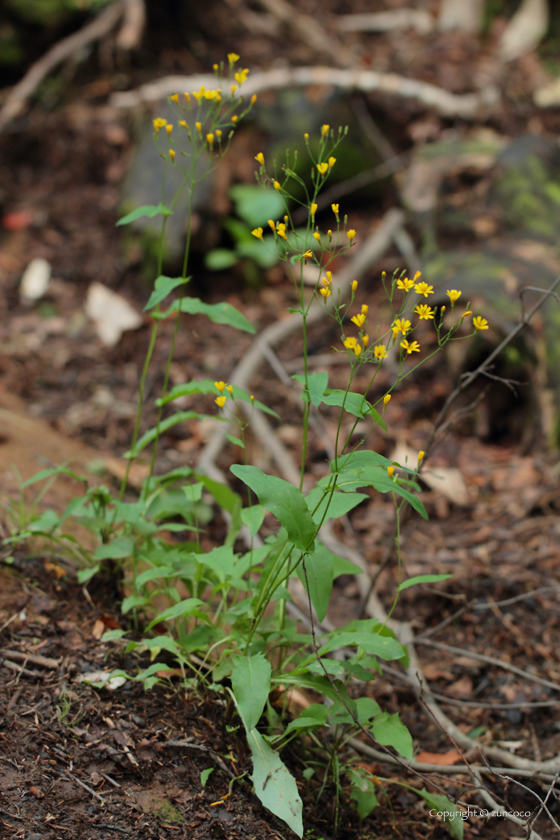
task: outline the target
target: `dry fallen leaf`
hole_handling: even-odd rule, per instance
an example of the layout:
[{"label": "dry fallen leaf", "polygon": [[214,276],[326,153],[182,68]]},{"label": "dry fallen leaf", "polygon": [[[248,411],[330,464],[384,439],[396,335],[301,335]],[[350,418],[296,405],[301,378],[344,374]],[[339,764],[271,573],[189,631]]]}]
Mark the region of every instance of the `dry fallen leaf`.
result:
[{"label": "dry fallen leaf", "polygon": [[415,760],[422,763],[439,765],[444,766],[451,766],[462,760],[460,753],[456,750],[451,750],[444,753],[421,752],[415,755]]},{"label": "dry fallen leaf", "polygon": [[[469,493],[461,472],[458,468],[442,467],[428,467],[422,470],[420,478],[431,489],[439,492],[453,503],[459,506],[469,505]],[[418,452],[409,447],[404,441],[400,441],[389,458],[404,466],[415,469],[417,465]]]},{"label": "dry fallen leaf", "polygon": [[85,307],[85,312],[88,318],[94,323],[98,337],[105,346],[112,347],[118,342],[124,331],[136,329],[142,325],[144,319],[131,304],[121,296],[100,283],[94,282],[89,286]]}]

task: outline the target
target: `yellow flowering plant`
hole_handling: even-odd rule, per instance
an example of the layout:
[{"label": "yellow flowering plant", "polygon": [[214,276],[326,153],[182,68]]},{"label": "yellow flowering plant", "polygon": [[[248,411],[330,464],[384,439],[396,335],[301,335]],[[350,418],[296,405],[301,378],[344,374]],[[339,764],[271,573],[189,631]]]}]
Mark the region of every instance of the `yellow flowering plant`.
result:
[{"label": "yellow flowering plant", "polygon": [[[194,184],[200,179],[201,161],[208,175],[228,151],[234,132],[256,101],[243,102],[243,88],[250,71],[238,66],[239,56],[229,52],[227,61],[215,66],[215,87],[174,94],[169,98],[177,114],[173,124],[158,116],[153,120],[154,141],[161,154],[164,180],[170,178],[176,189],[171,202],[139,208],[118,221],[123,226],[143,216],[162,218],[157,276],[145,308],[153,320],[149,345],[139,384],[138,408],[124,477],[117,499],[104,487],[91,487],[53,522],[52,516],[37,533],[51,537],[68,516],[76,516],[94,532],[99,544],[93,552],[80,552],[90,562],[78,575],[84,585],[108,561],[117,564],[130,587],[121,611],[145,619],[143,640],[124,641],[125,650],[167,651],[177,659],[186,686],[223,691],[237,708],[252,756],[254,789],[265,805],[303,837],[302,802],[296,783],[281,760],[280,751],[299,731],[313,738],[320,727],[329,727],[327,768],[334,768],[346,739],[359,732],[410,761],[413,755],[411,735],[397,715],[390,716],[367,697],[356,697],[354,682],[372,680],[378,659],[401,660],[408,654],[386,625],[371,619],[353,621],[345,627],[322,631],[319,646],[313,628],[325,619],[336,576],[361,572],[357,566],[333,554],[322,539],[325,522],[349,513],[366,498],[363,487],[391,496],[396,508],[399,585],[402,577],[399,546],[401,508],[406,503],[426,519],[415,478],[425,453],[419,453],[416,467],[401,466],[361,445],[376,425],[386,429],[392,394],[405,377],[449,342],[465,336],[461,326],[471,311],[456,312],[461,291],[449,290],[450,313],[431,304],[434,288],[417,273],[412,279],[397,270],[390,281],[382,275],[391,315],[383,321],[361,297],[357,279],[350,284],[348,300],[337,285],[335,263],[361,240],[336,202],[327,209],[330,227],[322,226],[320,193],[337,163],[336,152],[347,130],[321,126],[315,153],[305,134],[310,176],[305,182],[288,156],[283,167],[269,166],[262,151],[255,156],[257,182],[284,205],[282,213],[271,213],[265,238],[262,225],[251,230],[257,246],[275,249],[294,281],[303,336],[303,373],[294,377],[302,389],[302,438],[298,487],[248,463],[246,433],[257,411],[279,416],[244,389],[218,378],[197,380],[168,387],[181,314],[203,314],[213,321],[252,333],[255,327],[229,303],[209,304],[187,294]],[[181,410],[163,417],[174,401],[196,394],[206,397],[216,419],[234,428],[227,437],[241,461],[230,468],[244,494],[190,466],[157,476],[154,470],[160,435],[177,424],[206,419],[199,411]],[[318,303],[337,324],[341,338],[335,350],[348,356],[347,387],[329,388],[327,371],[311,371],[308,353],[309,309]],[[155,426],[140,435],[146,382],[161,320],[175,318]],[[307,453],[311,414],[321,408],[336,415],[334,453],[325,475],[310,488],[307,484]],[[275,723],[275,735],[265,738],[259,726],[272,689],[310,688],[328,702],[316,702],[295,720]],[[189,219],[181,276],[172,279],[163,275],[163,240],[168,220],[183,189],[188,193]],[[343,771],[362,816],[377,804],[370,775],[355,767]],[[292,579],[303,585],[309,605],[311,634],[302,632],[286,609]],[[148,475],[137,500],[125,501],[132,461],[147,447],[152,447]],[[227,532],[221,545],[204,550],[200,536],[213,517],[215,504],[221,509]],[[389,357],[396,361],[395,383],[375,396],[376,378]],[[147,689],[157,682],[161,663],[154,662],[139,674],[117,673],[143,681]],[[266,514],[278,523],[277,531],[264,540],[259,536]],[[433,330],[436,348],[425,354],[420,330]],[[293,207],[304,206],[307,225],[300,229],[293,223]],[[358,372],[368,371],[366,389],[354,391]],[[475,316],[472,333],[490,328],[485,318]],[[440,574],[406,580],[406,585],[443,579]],[[127,632],[113,629],[102,640],[118,642]],[[157,613],[155,596],[164,596],[169,606]],[[42,471],[30,483],[68,469]],[[306,278],[312,269],[316,278],[310,296]],[[340,660],[329,655],[344,647],[348,654]],[[180,294],[164,309],[164,301],[177,289]]]}]

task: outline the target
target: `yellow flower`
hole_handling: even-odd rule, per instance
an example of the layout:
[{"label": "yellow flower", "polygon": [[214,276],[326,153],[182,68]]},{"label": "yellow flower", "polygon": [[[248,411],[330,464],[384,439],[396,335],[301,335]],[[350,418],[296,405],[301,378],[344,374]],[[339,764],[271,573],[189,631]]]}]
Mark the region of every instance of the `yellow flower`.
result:
[{"label": "yellow flower", "polygon": [[177,104],[179,104],[179,98],[178,94],[174,94],[170,96],[170,99],[176,103]]},{"label": "yellow flower", "polygon": [[414,276],[413,281],[416,283],[419,277],[421,277],[421,274],[423,274],[419,271],[417,271]]},{"label": "yellow flower", "polygon": [[266,165],[265,164],[265,161],[264,156],[262,152],[260,152],[255,156],[255,160],[262,166]]},{"label": "yellow flower", "polygon": [[328,124],[324,124],[322,127],[321,132],[321,136],[323,137],[327,135],[330,126]]},{"label": "yellow flower", "polygon": [[366,316],[362,314],[359,314],[352,317],[350,320],[360,328],[363,326],[364,322],[365,322]]},{"label": "yellow flower", "polygon": [[238,119],[238,115],[232,115],[231,120],[234,124],[237,123]]},{"label": "yellow flower", "polygon": [[239,60],[240,56],[234,53],[235,52],[231,52],[227,54],[228,61],[230,65],[234,64]]},{"label": "yellow flower", "polygon": [[213,133],[209,133],[206,135],[206,139],[208,144],[211,149],[212,145],[213,147],[214,137]]},{"label": "yellow flower", "polygon": [[420,319],[424,319],[426,320],[434,318],[435,312],[430,306],[424,304],[422,305],[417,305],[413,311],[418,315]]},{"label": "yellow flower", "polygon": [[374,351],[374,355],[377,360],[380,361],[388,356],[385,346],[380,344],[375,346]]},{"label": "yellow flower", "polygon": [[403,334],[403,336],[407,334],[411,327],[411,321],[404,319],[397,319],[393,326],[393,330],[397,330],[397,336],[399,332]]},{"label": "yellow flower", "polygon": [[167,123],[166,119],[162,118],[157,118],[153,120],[153,126],[156,133],[159,133],[159,129],[165,126]]},{"label": "yellow flower", "polygon": [[311,250],[308,250],[302,254],[302,258],[306,261],[308,259],[313,257],[313,254]]},{"label": "yellow flower", "polygon": [[189,129],[189,127],[185,120],[183,120],[178,123],[188,131]]},{"label": "yellow flower", "polygon": [[196,122],[195,125],[196,129],[200,134],[202,129],[202,125],[200,122]]},{"label": "yellow flower", "polygon": [[274,221],[270,219],[268,221],[269,228],[270,227],[274,234],[275,232],[276,234],[276,225]]},{"label": "yellow flower", "polygon": [[168,124],[165,126],[168,137],[171,135],[173,129],[173,125],[172,124]]},{"label": "yellow flower", "polygon": [[326,287],[320,288],[319,291],[325,300],[331,295],[331,291],[329,287],[327,285]]},{"label": "yellow flower", "polygon": [[278,181],[274,181],[273,185],[276,190],[281,190],[282,188],[279,182]]},{"label": "yellow flower", "polygon": [[421,449],[418,453],[418,464],[420,464],[424,458],[425,454],[426,453],[422,450]]},{"label": "yellow flower", "polygon": [[472,310],[467,310],[462,314],[461,319],[463,319],[471,315],[472,314]]},{"label": "yellow flower", "polygon": [[250,397],[251,403],[254,403],[255,398],[254,395],[251,395]]},{"label": "yellow flower", "polygon": [[307,142],[308,142],[309,138],[309,134],[307,132],[305,133],[304,134],[304,141]]},{"label": "yellow flower", "polygon": [[213,383],[220,394],[222,394],[226,384],[224,381],[217,381]]},{"label": "yellow flower", "polygon": [[237,84],[233,84],[231,87],[231,94],[233,97],[238,87],[238,85]]},{"label": "yellow flower", "polygon": [[244,70],[239,71],[234,74],[235,81],[239,83],[237,84],[242,84],[247,78],[249,74],[249,70],[247,69],[242,69]]},{"label": "yellow flower", "polygon": [[317,164],[317,169],[321,175],[323,175],[327,172],[328,168],[328,164],[326,163],[319,163],[321,164]]},{"label": "yellow flower", "polygon": [[397,287],[402,290],[406,292],[410,291],[414,286],[414,280],[410,279],[406,277],[402,279],[397,280]]},{"label": "yellow flower", "polygon": [[282,238],[287,241],[286,229],[286,225],[283,223],[278,223],[277,226],[276,231],[278,235]]},{"label": "yellow flower", "polygon": [[327,281],[330,285],[332,282],[332,273],[331,271],[327,271],[326,273],[327,277]]},{"label": "yellow flower", "polygon": [[231,385],[226,385],[225,388],[225,390],[229,392],[232,397],[233,395],[233,386]]},{"label": "yellow flower", "polygon": [[334,204],[334,202],[331,206],[331,208],[334,214],[338,217],[339,213],[339,204]]},{"label": "yellow flower", "polygon": [[215,399],[215,403],[220,407],[218,408],[223,408],[226,402],[226,396],[222,395]]},{"label": "yellow flower", "polygon": [[410,343],[405,339],[400,344],[401,347],[406,350],[407,354],[411,354],[413,352],[420,352],[420,346],[416,340]]},{"label": "yellow flower", "polygon": [[457,301],[460,296],[461,296],[462,292],[454,289],[452,290],[447,290],[446,294],[447,294],[450,299],[451,303]]},{"label": "yellow flower", "polygon": [[348,349],[352,349],[356,346],[357,342],[356,338],[353,337],[349,337],[344,340],[344,346]]},{"label": "yellow flower", "polygon": [[369,306],[365,304],[362,304],[361,310],[361,314],[366,315],[368,314]]},{"label": "yellow flower", "polygon": [[318,206],[316,203],[312,203],[310,209],[310,213],[312,218],[314,218],[315,215],[318,208]]},{"label": "yellow flower", "polygon": [[213,71],[217,73],[219,69],[219,65],[216,63],[214,64],[213,65]]},{"label": "yellow flower", "polygon": [[222,135],[222,131],[220,129],[216,129],[216,136],[218,140],[218,142],[221,142]]},{"label": "yellow flower", "polygon": [[332,156],[328,158],[328,164],[329,168],[332,168],[336,162],[336,158]]},{"label": "yellow flower", "polygon": [[357,344],[354,347],[354,352],[357,358],[358,357],[360,356],[362,352],[362,348],[360,344],[359,343],[355,343]]},{"label": "yellow flower", "polygon": [[358,281],[353,279],[351,287],[353,293],[355,293],[358,287]]},{"label": "yellow flower", "polygon": [[347,231],[347,236],[350,242],[351,243],[352,243],[355,237],[356,233],[356,231],[352,229],[351,229]]},{"label": "yellow flower", "polygon": [[392,397],[392,395],[390,394],[386,394],[383,399],[383,405],[386,407],[390,401]]},{"label": "yellow flower", "polygon": [[172,162],[174,162],[176,154],[174,150],[170,149],[169,152],[170,157]]},{"label": "yellow flower", "polygon": [[189,106],[190,104],[190,96],[189,92],[184,92],[184,96],[186,101]]},{"label": "yellow flower", "polygon": [[365,349],[369,344],[369,337],[366,333],[365,335],[363,335],[362,339]]},{"label": "yellow flower", "polygon": [[257,99],[257,95],[255,94],[253,94],[250,101],[250,105],[252,106],[256,103]]},{"label": "yellow flower", "polygon": [[434,291],[432,286],[424,282],[420,282],[413,287],[417,293],[426,297]]},{"label": "yellow flower", "polygon": [[321,241],[320,233],[316,231],[316,232],[313,233],[313,237],[317,240],[316,241],[320,243]]},{"label": "yellow flower", "polygon": [[252,235],[253,235],[257,238],[262,240],[263,238],[263,228],[261,227],[255,228],[257,229],[252,230]]},{"label": "yellow flower", "polygon": [[489,327],[488,321],[486,319],[479,316],[476,316],[473,320],[473,325],[477,331],[484,330],[488,329]]},{"label": "yellow flower", "polygon": [[389,478],[392,478],[395,470],[395,467],[393,466],[388,466],[387,469],[387,471]]}]

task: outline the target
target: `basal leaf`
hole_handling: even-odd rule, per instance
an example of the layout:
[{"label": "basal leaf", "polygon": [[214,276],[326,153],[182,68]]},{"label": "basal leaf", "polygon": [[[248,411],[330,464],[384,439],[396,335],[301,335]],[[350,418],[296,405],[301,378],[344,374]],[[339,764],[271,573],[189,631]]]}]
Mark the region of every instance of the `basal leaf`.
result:
[{"label": "basal leaf", "polygon": [[126,225],[142,217],[153,218],[158,215],[168,216],[172,214],[171,210],[163,204],[156,205],[148,205],[140,207],[118,220],[116,224],[118,226]]},{"label": "basal leaf", "polygon": [[129,536],[121,536],[116,538],[110,543],[99,546],[95,551],[93,555],[93,559],[99,561],[107,559],[122,559],[130,557],[134,551],[135,541],[133,537]]},{"label": "basal leaf", "polygon": [[250,507],[244,508],[241,512],[241,518],[243,522],[249,529],[251,537],[255,536],[259,530],[263,522],[265,514],[265,509],[260,505],[254,504]]},{"label": "basal leaf", "polygon": [[302,812],[303,808],[302,803],[295,780],[286,767],[277,752],[273,750],[257,730],[254,729],[248,733],[247,737],[253,760],[253,770],[252,779],[256,794],[264,806],[276,816],[285,821],[300,839],[303,835]]},{"label": "basal leaf", "polygon": [[292,543],[302,551],[313,552],[313,543],[316,531],[316,526],[303,496],[295,486],[284,480],[274,476],[268,476],[255,466],[232,465],[231,472],[254,491],[263,507],[271,512],[280,522],[287,532]]},{"label": "basal leaf", "polygon": [[460,808],[454,803],[449,800],[445,795],[431,793],[424,788],[421,790],[416,790],[419,796],[423,798],[430,807],[431,810],[436,812],[441,815],[445,814],[442,818],[451,836],[457,840],[463,840],[464,832],[464,822],[461,816],[462,812]]},{"label": "basal leaf", "polygon": [[205,603],[197,598],[189,598],[180,602],[165,610],[152,620],[146,629],[150,629],[154,626],[159,623],[189,616],[190,615],[198,615],[198,607]]},{"label": "basal leaf", "polygon": [[180,277],[176,278],[171,278],[161,275],[156,279],[154,288],[147,303],[144,308],[144,311],[150,310],[160,303],[169,293],[179,286],[188,283],[191,277],[184,278]]},{"label": "basal leaf", "polygon": [[236,206],[237,214],[252,228],[263,224],[270,218],[276,218],[285,215],[285,205],[284,200],[278,192],[266,191],[256,184],[236,184],[230,188],[229,193]]},{"label": "basal leaf", "polygon": [[366,494],[337,492],[331,493],[320,487],[315,487],[305,498],[314,520],[317,524],[345,515],[363,501],[369,498]]},{"label": "basal leaf", "polygon": [[245,727],[248,733],[256,727],[261,717],[270,692],[271,665],[264,655],[260,653],[250,657],[240,656],[235,658],[235,664],[231,676],[233,691],[239,712],[242,718]]}]

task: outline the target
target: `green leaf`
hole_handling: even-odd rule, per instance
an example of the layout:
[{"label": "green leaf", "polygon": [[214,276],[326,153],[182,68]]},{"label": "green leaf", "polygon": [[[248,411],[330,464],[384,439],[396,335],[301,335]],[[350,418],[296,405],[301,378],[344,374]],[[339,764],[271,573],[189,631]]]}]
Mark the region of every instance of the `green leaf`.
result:
[{"label": "green leaf", "polygon": [[213,766],[202,771],[200,775],[200,782],[203,789],[205,788],[209,777],[214,770],[215,769]]},{"label": "green leaf", "polygon": [[[306,591],[309,585],[309,595],[319,621],[322,622],[326,615],[333,586],[333,554],[318,542],[315,554],[306,556],[297,569],[298,576]],[[304,561],[307,574],[307,579],[303,567]]]},{"label": "green leaf", "polygon": [[[323,396],[328,384],[328,372],[314,372],[308,375],[308,390],[303,393],[309,395],[308,397],[314,406],[318,407],[322,400]],[[292,378],[300,382],[305,389],[305,375],[294,375]]]},{"label": "green leaf", "polygon": [[97,565],[84,569],[80,569],[77,573],[77,577],[78,583],[82,584],[86,583],[99,572],[100,568],[100,564],[95,564]]},{"label": "green leaf", "polygon": [[361,394],[335,389],[326,394],[321,397],[321,401],[326,404],[340,407],[344,406],[344,410],[359,418],[362,418],[369,414],[386,432],[387,428],[379,413]]},{"label": "green leaf", "polygon": [[463,840],[464,832],[464,823],[461,816],[462,812],[460,808],[454,803],[449,800],[445,795],[431,793],[424,788],[420,790],[415,789],[419,796],[425,800],[432,810],[437,812],[437,814],[446,814],[442,818],[451,836],[459,840]]},{"label": "green leaf", "polygon": [[185,313],[193,315],[201,314],[205,315],[213,322],[219,324],[224,324],[243,331],[254,334],[256,330],[252,324],[236,309],[226,302],[222,302],[215,304],[207,304],[197,298],[191,297],[186,297],[181,300],[176,300],[166,312],[154,313],[153,317],[160,319],[168,317],[171,313],[179,311]]},{"label": "green leaf", "polygon": [[313,552],[316,527],[303,496],[297,488],[288,482],[275,476],[268,476],[255,466],[234,465],[230,468],[232,473],[254,491],[263,507],[273,513],[288,533],[290,540],[295,546],[303,551]]},{"label": "green leaf", "polygon": [[26,481],[21,484],[21,490],[41,480],[54,475],[66,475],[71,477],[78,481],[88,484],[87,478],[79,476],[71,470],[63,467],[56,467],[43,470],[37,473]]},{"label": "green leaf", "polygon": [[229,191],[231,197],[235,204],[237,214],[252,228],[263,225],[270,218],[274,219],[285,214],[285,205],[284,200],[278,191],[265,190],[257,184],[238,184],[231,187]]},{"label": "green leaf", "polygon": [[243,522],[249,529],[251,537],[255,536],[259,530],[263,522],[265,514],[264,508],[260,505],[255,504],[250,507],[244,508],[241,512],[241,518]]},{"label": "green leaf", "polygon": [[[198,418],[202,419],[207,417],[207,415],[202,415],[194,411],[179,411],[159,423],[159,435],[160,435],[175,425],[186,420]],[[140,451],[155,439],[158,431],[158,427],[153,427],[144,434],[136,443],[135,447],[124,453],[123,457],[128,459],[136,457]]]},{"label": "green leaf", "polygon": [[413,747],[412,738],[409,731],[406,727],[400,720],[398,713],[390,715],[386,712],[383,712],[376,716],[373,722],[372,729],[374,736],[379,743],[385,746],[392,746],[402,755],[406,758],[411,760],[413,757]]},{"label": "green leaf", "polygon": [[149,598],[137,595],[131,595],[124,599],[121,604],[121,611],[123,615],[130,611],[131,609],[144,606],[149,603]]},{"label": "green leaf", "polygon": [[236,657],[235,664],[231,676],[233,691],[238,709],[246,729],[248,733],[255,728],[261,717],[270,692],[271,665],[264,655],[260,653],[250,657]]},{"label": "green leaf", "polygon": [[253,770],[252,779],[256,794],[264,806],[276,816],[285,821],[298,837],[303,838],[302,812],[303,808],[295,780],[286,767],[277,752],[272,749],[257,730],[254,729],[248,733],[247,737],[253,760]]},{"label": "green leaf", "polygon": [[321,487],[315,487],[305,498],[314,520],[317,524],[345,515],[363,501],[370,498],[366,494],[354,493],[345,493],[336,491],[332,494]]},{"label": "green leaf", "polygon": [[211,271],[221,271],[232,267],[239,262],[239,255],[234,251],[224,248],[216,248],[207,252],[204,259],[205,268]]},{"label": "green leaf", "polygon": [[328,641],[319,649],[319,654],[323,655],[339,648],[354,645],[358,646],[366,653],[385,660],[402,659],[406,654],[405,648],[393,637],[381,635],[382,625],[374,619],[362,620],[356,620],[351,622],[346,626],[331,632]]},{"label": "green leaf", "polygon": [[238,446],[243,449],[245,449],[245,446],[242,440],[226,432],[225,436],[232,444]]},{"label": "green leaf", "polygon": [[165,610],[152,620],[146,629],[148,630],[159,623],[185,617],[191,615],[199,615],[197,608],[205,603],[197,598],[189,598],[180,602]]},{"label": "green leaf", "polygon": [[424,575],[416,576],[405,581],[399,585],[397,591],[400,592],[412,586],[423,583],[432,583],[448,579],[454,576],[451,574],[433,574],[431,575]]},{"label": "green leaf", "polygon": [[190,277],[184,278],[180,277],[176,278],[171,278],[161,275],[156,279],[154,288],[148,301],[144,308],[144,312],[153,308],[157,305],[172,291],[179,286],[188,283],[191,278]]},{"label": "green leaf", "polygon": [[107,559],[120,559],[129,558],[134,552],[135,541],[133,537],[129,536],[119,536],[110,543],[99,546],[95,551],[93,555],[93,559],[99,561]]},{"label": "green leaf", "polygon": [[357,717],[360,724],[364,725],[372,718],[374,718],[381,713],[381,709],[376,701],[369,697],[360,697],[355,700]]},{"label": "green leaf", "polygon": [[148,205],[138,208],[117,221],[116,226],[126,225],[142,217],[153,218],[158,215],[168,216],[172,214],[172,211],[163,204],[156,205]]},{"label": "green leaf", "polygon": [[359,574],[364,571],[359,566],[348,560],[333,554],[333,579],[335,579],[339,576],[345,574]]},{"label": "green leaf", "polygon": [[226,540],[226,545],[232,545],[236,538],[241,528],[241,520],[242,501],[241,497],[225,484],[214,480],[202,474],[195,474],[195,476],[206,489],[213,497],[219,506],[228,512],[231,516],[231,521]]},{"label": "green leaf", "polygon": [[367,818],[374,809],[379,804],[377,799],[373,782],[369,781],[369,785],[368,790],[364,792],[354,787],[351,792],[351,799],[355,802],[359,817],[363,820]]},{"label": "green leaf", "polygon": [[[344,492],[351,492],[365,486],[370,486],[382,493],[394,493],[405,499],[427,521],[428,516],[422,503],[416,496],[403,487],[396,481],[389,477],[384,467],[359,467],[344,467],[338,474],[337,487]],[[319,485],[326,483],[324,478],[320,480]]]},{"label": "green leaf", "polygon": [[302,711],[298,717],[289,723],[284,732],[284,736],[295,730],[309,729],[313,730],[321,727],[326,724],[328,712],[328,707],[320,704],[311,704]]}]

